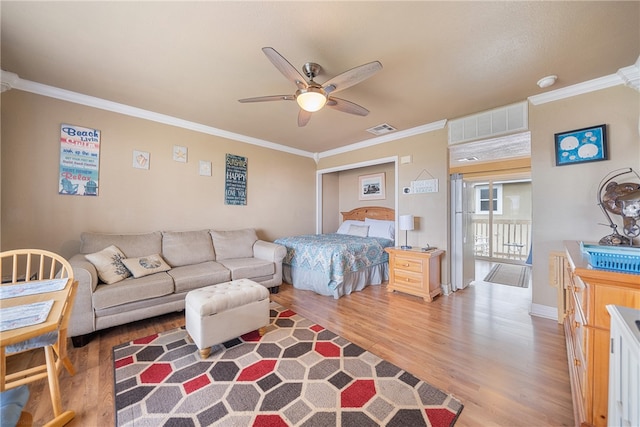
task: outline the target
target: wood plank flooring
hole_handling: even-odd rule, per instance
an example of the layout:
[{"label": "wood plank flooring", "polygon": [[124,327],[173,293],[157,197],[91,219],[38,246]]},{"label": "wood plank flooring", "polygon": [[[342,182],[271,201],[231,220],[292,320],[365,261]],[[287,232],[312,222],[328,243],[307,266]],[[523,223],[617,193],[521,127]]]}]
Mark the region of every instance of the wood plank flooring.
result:
[{"label": "wood plank flooring", "polygon": [[[527,313],[530,302],[527,289],[479,282],[450,296],[439,296],[431,304],[410,295],[386,292],[386,286],[374,286],[337,300],[282,284],[279,294],[272,295],[272,299],[404,369],[433,385],[456,396],[465,406],[456,426],[569,426],[574,424],[565,344],[562,327],[553,320],[532,317]],[[76,410],[76,417],[68,426],[114,426],[112,346],[183,325],[183,312],[168,315],[102,331],[87,346],[77,349],[70,347],[70,356],[78,373],[72,378],[65,372],[60,375],[64,407]],[[31,397],[26,408],[34,416],[34,425],[42,425],[52,413],[46,382],[31,384]],[[23,364],[40,355],[29,354],[11,358],[9,367]]]}]

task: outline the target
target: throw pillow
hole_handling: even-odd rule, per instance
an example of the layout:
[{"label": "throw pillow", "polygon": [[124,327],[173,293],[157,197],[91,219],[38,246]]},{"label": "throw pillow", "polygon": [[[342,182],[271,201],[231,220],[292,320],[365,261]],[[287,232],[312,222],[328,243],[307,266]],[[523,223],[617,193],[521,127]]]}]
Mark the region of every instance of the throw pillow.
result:
[{"label": "throw pillow", "polygon": [[258,240],[257,235],[254,229],[242,229],[244,230],[221,231],[210,230],[212,238],[216,257],[216,260],[221,260],[239,258],[249,258],[253,257],[253,245]]},{"label": "throw pillow", "polygon": [[341,224],[336,232],[336,233],[341,234],[349,234],[349,227],[352,225],[357,225],[364,226],[365,222],[364,221],[352,220],[345,220]]},{"label": "throw pillow", "polygon": [[144,257],[134,258],[130,258],[122,260],[123,263],[129,271],[133,274],[134,278],[140,278],[154,273],[167,271],[171,268],[163,259],[160,254],[155,254]]},{"label": "throw pillow", "polygon": [[99,277],[105,284],[112,284],[121,281],[131,276],[130,272],[121,261],[125,258],[124,254],[119,248],[114,245],[112,245],[98,252],[90,254],[86,254],[85,258],[95,266]]},{"label": "throw pillow", "polygon": [[363,237],[367,237],[368,236],[369,226],[350,225],[349,230],[347,234],[355,236]]},{"label": "throw pillow", "polygon": [[395,239],[395,222],[387,220],[378,220],[366,218],[365,223],[370,226],[369,233],[369,237],[378,237],[385,238],[393,240]]}]

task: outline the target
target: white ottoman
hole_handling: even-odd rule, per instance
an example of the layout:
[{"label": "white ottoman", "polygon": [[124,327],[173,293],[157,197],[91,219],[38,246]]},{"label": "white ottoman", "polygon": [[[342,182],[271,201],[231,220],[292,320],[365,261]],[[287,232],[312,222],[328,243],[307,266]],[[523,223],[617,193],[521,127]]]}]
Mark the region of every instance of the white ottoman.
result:
[{"label": "white ottoman", "polygon": [[269,292],[267,288],[260,284],[247,279],[242,279],[209,286],[188,292],[185,301],[186,330],[199,349],[202,358],[207,358],[213,345],[222,343],[258,329],[263,336],[269,321]]}]

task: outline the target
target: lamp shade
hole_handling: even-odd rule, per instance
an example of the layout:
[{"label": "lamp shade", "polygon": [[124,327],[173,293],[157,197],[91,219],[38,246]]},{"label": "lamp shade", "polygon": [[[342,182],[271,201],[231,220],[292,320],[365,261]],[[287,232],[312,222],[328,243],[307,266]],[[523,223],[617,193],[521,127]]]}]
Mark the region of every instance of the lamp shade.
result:
[{"label": "lamp shade", "polygon": [[315,112],[321,109],[326,103],[327,99],[322,90],[312,87],[310,87],[305,90],[299,89],[296,98],[296,100],[299,106],[304,110],[310,112]]},{"label": "lamp shade", "polygon": [[399,226],[400,230],[408,231],[414,229],[414,216],[412,215],[401,215],[399,218]]}]

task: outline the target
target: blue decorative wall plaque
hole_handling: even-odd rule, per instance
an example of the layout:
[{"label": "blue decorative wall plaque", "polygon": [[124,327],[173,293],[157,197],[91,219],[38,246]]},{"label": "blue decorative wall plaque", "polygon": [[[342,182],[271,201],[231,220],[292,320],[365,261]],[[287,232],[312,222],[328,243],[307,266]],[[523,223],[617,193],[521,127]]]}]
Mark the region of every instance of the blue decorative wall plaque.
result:
[{"label": "blue decorative wall plaque", "polygon": [[230,205],[247,205],[247,158],[230,154],[226,154],[225,194],[225,204]]}]

